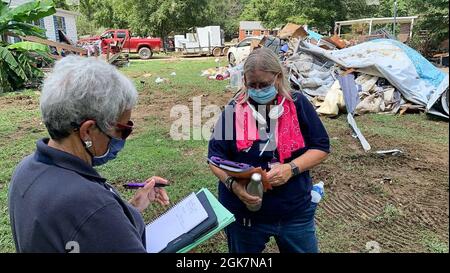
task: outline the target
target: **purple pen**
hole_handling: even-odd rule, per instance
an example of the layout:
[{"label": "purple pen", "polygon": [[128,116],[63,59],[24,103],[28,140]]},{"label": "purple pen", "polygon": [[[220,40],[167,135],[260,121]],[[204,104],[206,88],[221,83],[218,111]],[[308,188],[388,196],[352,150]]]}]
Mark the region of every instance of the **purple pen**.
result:
[{"label": "purple pen", "polygon": [[[136,189],[144,187],[147,183],[143,183],[131,182],[133,183],[128,183],[123,185],[125,188],[130,189]],[[170,184],[157,183],[156,182],[154,187],[165,187],[169,185]]]}]

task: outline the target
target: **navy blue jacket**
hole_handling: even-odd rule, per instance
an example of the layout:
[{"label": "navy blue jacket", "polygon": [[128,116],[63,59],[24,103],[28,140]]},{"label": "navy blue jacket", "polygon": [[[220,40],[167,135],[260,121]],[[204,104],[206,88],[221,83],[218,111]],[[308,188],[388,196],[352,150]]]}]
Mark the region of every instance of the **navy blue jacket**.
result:
[{"label": "navy blue jacket", "polygon": [[[260,222],[272,223],[280,220],[287,219],[301,212],[310,206],[312,182],[309,171],[305,171],[299,175],[290,179],[286,184],[269,190],[264,194],[261,209],[256,212],[249,211],[244,204],[239,200],[237,196],[230,192],[223,183],[219,183],[219,199],[223,205],[233,213],[238,221],[243,218],[251,219]],[[245,163],[268,170],[268,164],[274,157],[278,158],[278,151],[266,151],[260,156],[260,148],[266,141],[255,141],[249,151],[242,151],[238,152],[235,139],[236,133],[234,123],[234,111],[224,111],[218,121],[209,144],[208,157],[216,156],[229,160]],[[285,160],[285,164],[303,154],[309,149],[315,149],[330,153],[329,137],[314,108],[305,96],[298,92],[294,92],[293,97],[301,130],[305,143],[306,147],[293,152],[292,157]],[[230,133],[226,131],[226,127],[233,129],[232,139],[230,139]],[[235,103],[231,101],[230,108],[234,107]],[[230,127],[230,119],[233,123]]]},{"label": "navy blue jacket", "polygon": [[17,252],[66,252],[77,248],[74,244],[78,245],[80,252],[145,252],[145,225],[139,211],[123,200],[113,188],[89,165],[79,158],[48,146],[48,139],[44,139],[37,142],[37,150],[20,163],[13,174],[8,197],[11,226]]}]

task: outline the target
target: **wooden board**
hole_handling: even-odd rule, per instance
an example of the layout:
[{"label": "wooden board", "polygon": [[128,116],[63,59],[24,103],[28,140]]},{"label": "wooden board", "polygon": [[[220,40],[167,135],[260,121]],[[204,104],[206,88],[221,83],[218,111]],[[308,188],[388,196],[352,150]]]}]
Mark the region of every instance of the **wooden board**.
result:
[{"label": "wooden board", "polygon": [[40,38],[33,36],[26,36],[24,37],[19,37],[22,39],[26,41],[34,42],[46,45],[55,47],[58,51],[59,52],[63,49],[69,51],[77,53],[81,55],[85,55],[88,52],[84,49],[76,47],[71,45],[60,43],[45,39]]}]

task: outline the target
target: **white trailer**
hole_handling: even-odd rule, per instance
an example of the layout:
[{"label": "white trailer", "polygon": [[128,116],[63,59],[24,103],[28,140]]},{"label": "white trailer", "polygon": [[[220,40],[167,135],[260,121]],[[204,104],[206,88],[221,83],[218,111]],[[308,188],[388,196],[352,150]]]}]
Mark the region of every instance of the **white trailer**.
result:
[{"label": "white trailer", "polygon": [[174,35],[175,43],[175,47],[177,51],[181,51],[185,55],[213,55],[217,57],[221,56],[226,55],[229,47],[225,47],[224,33],[220,26],[208,26],[204,27],[196,27],[196,33],[187,33],[186,36],[180,35]]}]

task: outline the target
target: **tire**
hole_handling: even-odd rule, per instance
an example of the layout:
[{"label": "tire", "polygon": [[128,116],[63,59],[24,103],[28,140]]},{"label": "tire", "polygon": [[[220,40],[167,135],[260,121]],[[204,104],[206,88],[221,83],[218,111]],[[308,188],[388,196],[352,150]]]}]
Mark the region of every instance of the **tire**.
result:
[{"label": "tire", "polygon": [[212,51],[213,56],[216,57],[220,57],[222,52],[222,48],[218,47],[215,47]]},{"label": "tire", "polygon": [[138,52],[140,59],[146,60],[151,58],[153,54],[152,50],[150,48],[146,47],[141,47],[143,48],[140,48]]},{"label": "tire", "polygon": [[233,53],[230,53],[228,57],[229,64],[232,66],[235,66],[236,64],[236,59]]},{"label": "tire", "polygon": [[229,48],[230,47],[224,47],[222,50],[222,54],[223,56],[227,56]]}]

